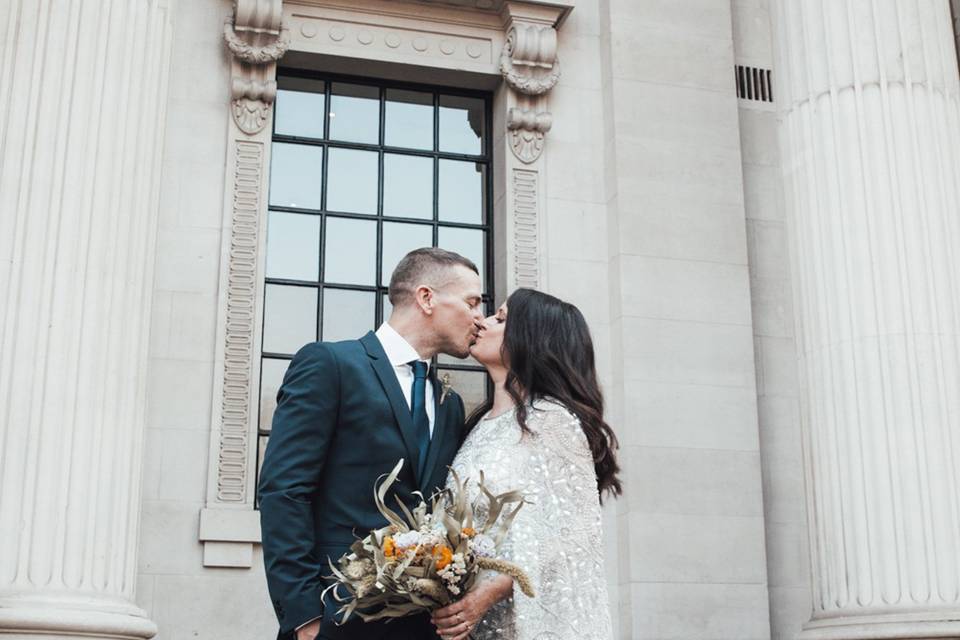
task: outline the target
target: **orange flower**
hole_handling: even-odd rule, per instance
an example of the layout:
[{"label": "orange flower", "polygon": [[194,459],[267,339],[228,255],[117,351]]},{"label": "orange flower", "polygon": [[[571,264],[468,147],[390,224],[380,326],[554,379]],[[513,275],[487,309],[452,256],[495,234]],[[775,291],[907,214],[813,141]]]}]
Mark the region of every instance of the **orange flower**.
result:
[{"label": "orange flower", "polygon": [[434,547],[432,555],[437,560],[436,567],[437,570],[443,570],[452,560],[452,550],[444,544],[443,546]]},{"label": "orange flower", "polygon": [[474,528],[470,527],[464,527],[461,532],[465,537],[471,538],[475,536],[476,532]]},{"label": "orange flower", "polygon": [[392,559],[396,557],[396,547],[392,536],[387,536],[384,540],[383,545],[383,549],[384,555],[388,558]]}]

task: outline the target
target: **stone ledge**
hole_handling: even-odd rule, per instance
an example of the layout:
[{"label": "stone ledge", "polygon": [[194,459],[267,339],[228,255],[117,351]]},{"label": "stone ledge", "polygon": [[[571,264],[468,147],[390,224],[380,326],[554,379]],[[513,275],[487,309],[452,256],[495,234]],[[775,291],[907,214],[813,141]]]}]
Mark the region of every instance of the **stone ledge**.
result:
[{"label": "stone ledge", "polygon": [[208,567],[251,568],[253,563],[253,545],[261,543],[261,535],[258,512],[252,509],[213,509],[207,508],[200,511],[199,540],[204,543],[203,566]]}]

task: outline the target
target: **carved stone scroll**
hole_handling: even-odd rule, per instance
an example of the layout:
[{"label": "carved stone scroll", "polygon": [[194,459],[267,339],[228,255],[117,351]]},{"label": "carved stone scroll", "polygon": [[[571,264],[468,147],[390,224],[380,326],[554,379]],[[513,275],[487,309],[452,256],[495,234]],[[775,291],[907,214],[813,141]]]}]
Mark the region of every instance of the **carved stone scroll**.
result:
[{"label": "carved stone scroll", "polygon": [[554,26],[514,21],[509,30],[500,58],[500,72],[511,89],[513,106],[509,109],[507,121],[511,148],[515,156],[523,163],[530,164],[536,161],[542,153],[545,136],[552,126],[552,116],[546,108],[546,95],[556,84],[560,76],[560,67],[557,55],[557,33]]},{"label": "carved stone scroll", "polygon": [[269,119],[270,111],[276,96],[277,87],[275,79],[276,63],[287,51],[290,41],[288,32],[280,24],[282,0],[237,0],[233,19],[224,25],[224,40],[233,58],[231,86],[232,111],[234,120],[239,128],[248,135],[254,135],[262,131]]}]

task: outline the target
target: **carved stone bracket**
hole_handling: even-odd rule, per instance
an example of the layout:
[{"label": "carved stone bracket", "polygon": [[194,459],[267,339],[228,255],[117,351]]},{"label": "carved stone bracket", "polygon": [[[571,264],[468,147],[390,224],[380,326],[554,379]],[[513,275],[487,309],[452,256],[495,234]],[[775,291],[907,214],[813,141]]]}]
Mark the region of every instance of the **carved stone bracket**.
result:
[{"label": "carved stone bracket", "polygon": [[263,130],[269,120],[271,108],[276,97],[277,87],[274,79],[276,62],[286,53],[290,43],[289,34],[280,23],[282,0],[236,0],[234,18],[224,25],[224,40],[233,58],[231,86],[232,113],[237,126],[247,135],[254,135]]},{"label": "carved stone bracket", "polygon": [[560,76],[560,67],[557,55],[557,32],[553,27],[531,24],[514,23],[509,31],[500,57],[500,70],[508,84],[520,93],[527,95],[543,95],[555,86]]},{"label": "carved stone bracket", "polygon": [[526,164],[534,163],[542,153],[545,136],[552,126],[552,115],[546,109],[546,95],[556,84],[560,76],[560,66],[557,54],[557,31],[553,26],[535,23],[527,23],[514,20],[510,27],[500,58],[500,72],[511,89],[514,106],[509,109],[507,121],[511,148],[517,159]]},{"label": "carved stone bracket", "polygon": [[572,8],[572,4],[532,2],[528,0],[506,0],[502,14],[504,39],[498,63],[498,70],[504,81],[500,89],[503,99],[497,101],[502,107],[502,164],[506,179],[502,181],[503,193],[494,194],[504,220],[504,248],[502,261],[497,264],[506,277],[507,294],[518,287],[549,290],[547,245],[544,241],[547,227],[546,200],[544,193],[547,166],[543,158],[546,136],[553,124],[553,116],[549,109],[549,93],[558,83],[561,73],[558,57],[558,29]]}]

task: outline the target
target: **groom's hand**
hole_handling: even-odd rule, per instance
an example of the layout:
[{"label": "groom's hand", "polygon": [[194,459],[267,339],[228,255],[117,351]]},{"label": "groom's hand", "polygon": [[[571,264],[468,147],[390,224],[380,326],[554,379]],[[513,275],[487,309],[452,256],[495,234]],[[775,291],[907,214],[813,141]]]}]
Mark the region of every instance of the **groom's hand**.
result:
[{"label": "groom's hand", "polygon": [[296,634],[296,640],[313,640],[318,637],[321,625],[321,620],[317,619],[297,629]]}]

